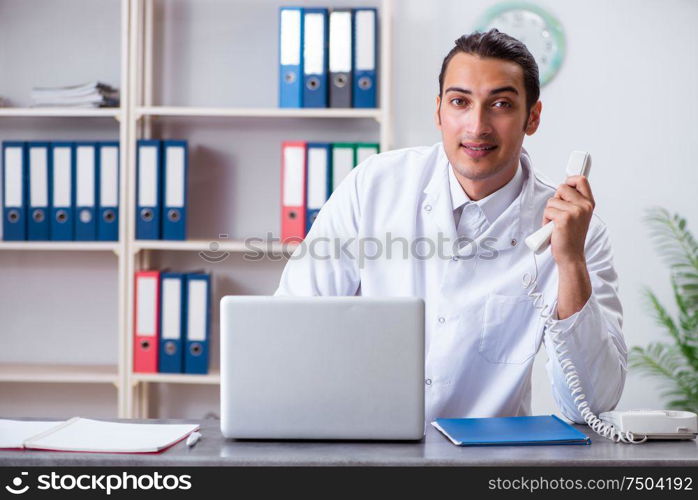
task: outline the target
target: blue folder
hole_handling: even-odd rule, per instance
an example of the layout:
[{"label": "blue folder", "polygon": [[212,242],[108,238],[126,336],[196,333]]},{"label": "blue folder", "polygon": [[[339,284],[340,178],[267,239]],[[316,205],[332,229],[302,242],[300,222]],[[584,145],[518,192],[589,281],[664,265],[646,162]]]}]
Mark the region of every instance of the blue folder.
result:
[{"label": "blue folder", "polygon": [[210,274],[201,272],[186,274],[185,279],[186,289],[185,293],[186,301],[186,323],[185,330],[186,334],[184,360],[184,372],[192,374],[207,374],[209,369],[210,310],[210,303],[211,283]]},{"label": "blue folder", "polygon": [[163,240],[186,240],[187,200],[188,164],[188,142],[183,140],[164,140],[162,144],[162,173],[163,181],[162,204],[163,208],[161,215],[162,219],[161,236]]},{"label": "blue folder", "polygon": [[161,319],[160,323],[161,329],[159,344],[159,373],[182,373],[184,360],[183,347],[185,340],[187,313],[186,315],[186,283],[184,274],[175,272],[162,272],[161,277],[161,302],[160,309]]},{"label": "blue folder", "polygon": [[97,232],[97,239],[101,241],[118,241],[119,215],[119,142],[101,142],[97,144],[99,173],[98,205]]},{"label": "blue folder", "polygon": [[591,444],[590,438],[554,415],[543,416],[498,417],[494,418],[438,418],[431,424],[455,444],[459,446],[525,445]]},{"label": "blue folder", "polygon": [[162,167],[162,152],[160,140],[142,140],[137,141],[136,208],[136,239],[156,240],[161,238],[161,211],[162,203],[161,199],[162,191],[161,187]]},{"label": "blue folder", "polygon": [[303,24],[303,8],[291,7],[281,7],[279,13],[279,64],[279,106],[285,108],[299,108],[303,106],[303,41],[304,37]]},{"label": "blue folder", "polygon": [[375,108],[377,104],[376,94],[377,90],[377,20],[377,9],[373,8],[354,9],[353,25],[354,33],[353,67],[354,71],[353,80],[353,104],[355,108]]},{"label": "blue folder", "polygon": [[320,210],[331,194],[332,190],[332,156],[331,151],[332,147],[332,143],[307,143],[306,180],[306,233],[310,230]]},{"label": "blue folder", "polygon": [[52,240],[63,241],[74,241],[75,222],[75,150],[73,142],[52,142],[50,152],[51,159],[52,201],[50,216],[50,235]]},{"label": "blue folder", "polygon": [[27,159],[28,163],[27,178],[29,184],[28,199],[27,236],[27,240],[39,240],[44,241],[50,239],[50,223],[49,214],[51,203],[51,171],[49,150],[51,145],[46,142],[27,142]]},{"label": "blue folder", "polygon": [[75,240],[82,241],[95,241],[97,236],[97,203],[99,179],[99,169],[96,142],[76,142],[75,147],[75,184],[76,188],[75,197]]},{"label": "blue folder", "polygon": [[328,8],[305,8],[303,12],[303,28],[304,32],[303,39],[303,89],[302,102],[304,108],[326,108],[328,104],[328,82],[327,78],[328,70]]}]

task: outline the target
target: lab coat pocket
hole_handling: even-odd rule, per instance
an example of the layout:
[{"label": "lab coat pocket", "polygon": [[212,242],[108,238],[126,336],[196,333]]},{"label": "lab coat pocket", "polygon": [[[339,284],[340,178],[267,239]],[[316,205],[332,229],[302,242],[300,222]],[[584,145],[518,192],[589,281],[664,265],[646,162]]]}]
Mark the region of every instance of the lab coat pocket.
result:
[{"label": "lab coat pocket", "polygon": [[535,310],[528,295],[518,296],[509,296],[494,294],[490,294],[486,302],[479,348],[480,355],[490,363],[522,364],[531,358],[535,354],[536,348],[536,336],[534,328],[538,323],[535,317]]}]

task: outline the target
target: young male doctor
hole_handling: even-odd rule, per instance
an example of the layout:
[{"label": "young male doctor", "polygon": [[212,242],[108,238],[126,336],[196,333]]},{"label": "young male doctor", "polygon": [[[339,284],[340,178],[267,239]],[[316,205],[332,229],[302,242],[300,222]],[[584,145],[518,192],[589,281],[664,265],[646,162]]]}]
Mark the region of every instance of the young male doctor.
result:
[{"label": "young male doctor", "polygon": [[[374,155],[355,168],[326,202],[302,246],[296,249],[285,268],[276,295],[305,295],[417,296],[426,300],[426,418],[515,416],[531,414],[531,372],[535,355],[543,342],[548,356],[547,369],[556,403],[565,416],[581,424],[584,420],[566,382],[560,361],[574,363],[590,410],[596,414],[613,409],[620,398],[625,380],[627,353],[622,331],[622,312],[606,227],[594,213],[594,199],[587,178],[575,175],[556,188],[539,177],[522,145],[525,136],[535,133],[540,123],[539,76],[535,59],[521,42],[495,30],[460,37],[442,63],[435,117],[443,141],[430,147],[415,147]],[[557,352],[541,317],[521,283],[525,273],[535,274],[533,256],[523,240],[547,221],[554,221],[551,248],[537,258],[537,287],[553,310],[554,324],[560,332],[567,352]]]}]

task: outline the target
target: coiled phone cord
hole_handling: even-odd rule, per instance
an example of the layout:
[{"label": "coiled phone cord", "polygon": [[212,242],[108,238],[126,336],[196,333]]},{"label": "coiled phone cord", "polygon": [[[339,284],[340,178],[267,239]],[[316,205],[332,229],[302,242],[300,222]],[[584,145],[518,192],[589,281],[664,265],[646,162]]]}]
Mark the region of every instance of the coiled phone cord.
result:
[{"label": "coiled phone cord", "polygon": [[565,346],[565,340],[561,338],[562,332],[554,325],[553,312],[549,305],[545,303],[542,293],[537,290],[538,268],[535,252],[533,255],[535,272],[533,276],[529,273],[524,274],[522,282],[536,309],[540,311],[540,315],[545,321],[544,325],[549,332],[569,389],[574,398],[574,402],[580,414],[588,425],[592,429],[598,434],[617,443],[641,444],[647,440],[647,435],[638,440],[631,431],[623,432],[617,430],[614,426],[599,419],[590,409],[581,385],[581,381],[576,369],[570,358],[565,356],[568,351]]}]

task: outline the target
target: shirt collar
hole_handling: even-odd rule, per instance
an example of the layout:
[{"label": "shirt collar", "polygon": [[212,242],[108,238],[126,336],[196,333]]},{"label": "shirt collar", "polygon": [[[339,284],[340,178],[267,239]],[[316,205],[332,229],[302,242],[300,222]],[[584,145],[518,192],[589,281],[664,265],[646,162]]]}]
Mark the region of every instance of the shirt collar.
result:
[{"label": "shirt collar", "polygon": [[482,199],[475,202],[471,201],[463,189],[455,176],[452,165],[448,164],[450,195],[451,193],[452,206],[454,211],[469,203],[474,203],[480,207],[488,222],[492,224],[518,196],[524,184],[524,178],[520,161],[514,176],[506,185]]}]

